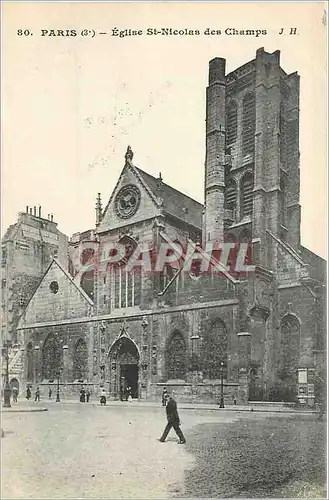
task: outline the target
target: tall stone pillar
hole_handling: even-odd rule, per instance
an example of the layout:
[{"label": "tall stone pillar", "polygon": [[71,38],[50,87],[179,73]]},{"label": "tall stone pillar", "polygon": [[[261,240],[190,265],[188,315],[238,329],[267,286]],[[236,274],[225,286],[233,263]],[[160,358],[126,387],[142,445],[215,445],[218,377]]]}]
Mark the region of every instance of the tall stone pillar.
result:
[{"label": "tall stone pillar", "polygon": [[238,338],[238,354],[239,370],[238,379],[239,383],[238,394],[238,403],[247,403],[249,395],[249,372],[251,353],[251,334],[248,332],[241,332],[237,334]]},{"label": "tall stone pillar", "polygon": [[100,386],[105,386],[106,360],[106,325],[103,321],[99,327],[100,334],[99,332],[100,344],[100,364],[99,368],[100,372]]},{"label": "tall stone pillar", "polygon": [[40,346],[36,345],[34,348],[34,383],[38,383],[41,379],[42,375],[42,370],[41,355]]},{"label": "tall stone pillar", "polygon": [[68,382],[69,378],[70,366],[69,354],[69,350],[68,345],[63,345],[63,368],[62,377],[61,375],[62,382]]},{"label": "tall stone pillar", "polygon": [[139,397],[142,399],[146,399],[148,395],[148,382],[150,378],[151,369],[149,357],[149,348],[148,327],[149,325],[146,317],[144,317],[142,321],[141,344],[141,348],[139,364]]}]

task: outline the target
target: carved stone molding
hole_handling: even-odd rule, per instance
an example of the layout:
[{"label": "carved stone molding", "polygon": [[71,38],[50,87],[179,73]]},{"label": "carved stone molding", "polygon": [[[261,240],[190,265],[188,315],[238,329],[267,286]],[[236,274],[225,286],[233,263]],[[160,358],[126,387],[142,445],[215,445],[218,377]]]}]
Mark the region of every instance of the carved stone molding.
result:
[{"label": "carved stone molding", "polygon": [[270,310],[268,308],[258,305],[254,304],[249,311],[249,315],[254,318],[260,318],[264,320],[266,322],[270,314]]}]

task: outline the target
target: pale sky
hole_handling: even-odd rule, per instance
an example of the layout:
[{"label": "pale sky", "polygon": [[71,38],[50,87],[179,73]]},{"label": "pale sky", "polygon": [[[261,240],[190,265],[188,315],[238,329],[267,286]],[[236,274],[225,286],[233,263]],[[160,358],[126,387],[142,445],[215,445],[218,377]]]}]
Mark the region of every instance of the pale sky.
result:
[{"label": "pale sky", "polygon": [[[124,156],[128,143],[134,151],[134,164],[155,176],[161,171],[164,181],[203,203],[203,190],[205,147],[205,92],[208,74],[208,61],[215,57],[227,58],[227,73],[255,58],[256,50],[263,46],[267,52],[281,50],[281,65],[287,73],[298,71],[301,78],[300,121],[302,244],[322,256],[326,256],[326,133],[326,33],[323,21],[324,3],[192,3],[188,4],[154,3],[89,3],[3,3],[2,56],[2,233],[27,206],[41,205],[43,214],[53,213],[61,231],[68,235],[94,227],[96,194],[101,191],[104,208],[124,165]],[[146,36],[114,37],[109,34],[114,27],[140,29],[169,27],[202,31],[200,36]],[[41,37],[41,29],[85,29],[109,33],[92,37]],[[225,28],[267,30],[267,35],[258,36],[224,35]],[[282,27],[288,32],[292,26],[298,28],[298,35],[278,35]],[[202,33],[208,28],[222,31],[221,35],[207,36]],[[32,36],[17,36],[17,29],[30,29]]]}]

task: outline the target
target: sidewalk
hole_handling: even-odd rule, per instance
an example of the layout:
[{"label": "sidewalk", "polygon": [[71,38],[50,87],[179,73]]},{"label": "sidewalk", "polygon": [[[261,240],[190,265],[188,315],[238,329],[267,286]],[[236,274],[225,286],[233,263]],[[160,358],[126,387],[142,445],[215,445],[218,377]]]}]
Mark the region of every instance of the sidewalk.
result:
[{"label": "sidewalk", "polygon": [[1,406],[1,412],[4,413],[29,412],[41,412],[48,411],[48,407],[42,406],[37,403],[34,404],[26,401],[22,402],[15,403],[11,403],[11,407],[5,407]]},{"label": "sidewalk", "polygon": [[[298,414],[314,414],[318,413],[318,409],[308,409],[280,406],[275,407],[272,403],[258,403],[254,404],[250,403],[245,405],[239,405],[227,404],[222,410],[218,404],[211,404],[192,402],[191,403],[178,401],[179,409],[223,412],[227,411],[242,412],[264,412],[275,413]],[[100,406],[99,399],[93,399],[88,403],[81,403],[78,398],[76,399],[61,398],[61,401],[56,403],[55,398],[51,400],[43,399],[39,403],[23,400],[17,403],[12,403],[12,408],[2,408],[2,412],[37,411],[46,411],[55,405],[57,406],[69,404],[75,404],[93,406]],[[162,408],[161,402],[138,400],[134,400],[130,402],[115,400],[107,400],[107,407],[119,407]]]}]

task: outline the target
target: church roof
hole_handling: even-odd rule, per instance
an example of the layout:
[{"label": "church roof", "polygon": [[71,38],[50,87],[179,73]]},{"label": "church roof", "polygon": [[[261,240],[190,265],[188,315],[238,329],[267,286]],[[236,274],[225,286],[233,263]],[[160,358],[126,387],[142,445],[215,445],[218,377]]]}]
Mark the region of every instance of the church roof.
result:
[{"label": "church roof", "polygon": [[161,178],[157,178],[134,166],[155,197],[162,198],[163,202],[162,206],[164,212],[183,221],[188,224],[200,229],[202,228],[202,213],[203,205],[190,197],[163,182]]},{"label": "church roof", "polygon": [[301,245],[300,247],[301,255],[307,265],[308,263],[311,276],[321,281],[325,281],[326,275],[326,260],[316,254],[305,247]]}]

